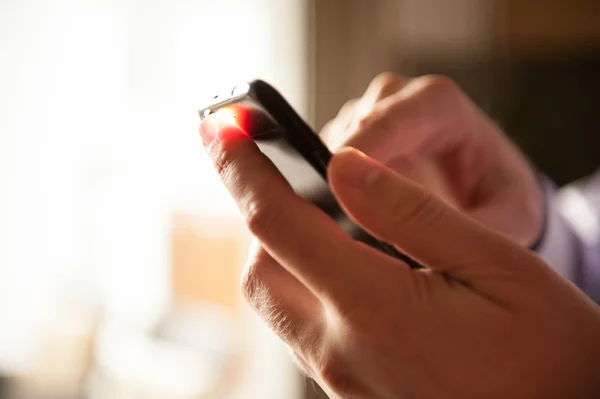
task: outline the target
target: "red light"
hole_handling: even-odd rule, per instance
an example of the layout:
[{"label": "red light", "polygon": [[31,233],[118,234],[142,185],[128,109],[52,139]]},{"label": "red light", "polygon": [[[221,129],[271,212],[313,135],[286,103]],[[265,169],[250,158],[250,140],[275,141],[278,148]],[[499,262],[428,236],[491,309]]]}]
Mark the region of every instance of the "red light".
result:
[{"label": "red light", "polygon": [[213,142],[217,135],[223,140],[228,140],[236,136],[251,137],[247,130],[247,122],[249,119],[248,111],[242,107],[231,105],[218,109],[213,113],[206,116],[201,123],[200,133],[206,146]]},{"label": "red light", "polygon": [[226,123],[232,123],[236,125],[245,131],[246,131],[250,128],[249,123],[249,113],[247,109],[243,107],[235,105],[231,105],[222,108],[217,111],[216,115],[223,113],[220,120]]},{"label": "red light", "polygon": [[238,118],[235,109],[229,108],[221,108],[217,112],[210,116],[215,123],[219,123],[239,125]]},{"label": "red light", "polygon": [[[222,140],[228,140],[235,136],[242,136],[249,137],[249,134],[245,130],[244,125],[247,118],[247,114],[243,108],[231,106],[229,106],[217,110],[216,112],[207,116],[203,122],[212,125],[218,133]],[[213,138],[207,141],[212,142]]]}]

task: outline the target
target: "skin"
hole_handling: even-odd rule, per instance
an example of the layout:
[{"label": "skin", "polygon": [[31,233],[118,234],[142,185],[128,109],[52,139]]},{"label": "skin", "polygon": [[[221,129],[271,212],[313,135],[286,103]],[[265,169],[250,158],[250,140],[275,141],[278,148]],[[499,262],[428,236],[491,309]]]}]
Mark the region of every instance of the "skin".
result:
[{"label": "skin", "polygon": [[[540,258],[523,247],[539,236],[541,223],[540,196],[535,180],[525,161],[488,119],[447,79],[431,77],[410,81],[385,75],[371,86],[363,98],[348,107],[323,131],[332,148],[340,147],[329,165],[330,187],[349,216],[362,227],[428,266],[423,270],[412,270],[403,263],[352,239],[315,206],[296,195],[278,171],[239,127],[208,117],[201,126],[201,135],[215,167],[238,206],[257,242],[242,279],[242,289],[250,305],[290,348],[300,367],[334,398],[600,398],[600,384],[596,370],[600,360],[600,310],[582,292],[551,270]],[[397,89],[389,88],[388,78]]]},{"label": "skin", "polygon": [[362,98],[351,100],[343,106],[338,116],[324,127],[320,135],[333,152],[344,146],[354,147],[432,191],[469,216],[527,246],[533,244],[540,234],[542,227],[542,194],[533,171],[529,164],[495,124],[475,106],[453,81],[441,76],[424,76],[413,80],[384,72],[373,80]]}]

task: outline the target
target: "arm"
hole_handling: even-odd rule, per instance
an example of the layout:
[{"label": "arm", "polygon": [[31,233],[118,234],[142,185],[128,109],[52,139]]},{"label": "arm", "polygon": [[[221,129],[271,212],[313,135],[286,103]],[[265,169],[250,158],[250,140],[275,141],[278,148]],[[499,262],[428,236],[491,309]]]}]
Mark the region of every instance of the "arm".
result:
[{"label": "arm", "polygon": [[555,270],[575,283],[595,301],[600,304],[600,172],[594,176],[566,187],[557,192],[552,184],[548,182],[544,182],[547,208],[547,222],[546,231],[537,251],[539,255],[551,265]]}]

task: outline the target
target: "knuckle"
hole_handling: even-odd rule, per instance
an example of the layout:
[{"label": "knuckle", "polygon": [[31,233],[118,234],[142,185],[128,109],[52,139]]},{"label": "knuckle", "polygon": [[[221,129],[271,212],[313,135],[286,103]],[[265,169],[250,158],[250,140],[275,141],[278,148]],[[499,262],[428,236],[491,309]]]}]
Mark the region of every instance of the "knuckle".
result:
[{"label": "knuckle", "polygon": [[285,342],[291,343],[302,352],[309,351],[313,349],[317,335],[316,328],[298,320],[288,308],[280,295],[279,289],[271,278],[273,274],[273,268],[277,266],[271,261],[254,262],[245,269],[241,283],[243,295],[245,299],[267,326]]},{"label": "knuckle", "polygon": [[340,116],[348,114],[353,113],[359,100],[355,98],[350,100],[343,104],[338,113],[339,117]]},{"label": "knuckle", "polygon": [[448,93],[457,95],[460,93],[460,89],[458,85],[450,78],[444,75],[426,75],[417,79],[417,81],[424,92],[428,92],[436,94],[448,94]]},{"label": "knuckle", "polygon": [[[411,92],[411,97],[415,100],[415,104],[419,104],[416,112],[429,117],[438,123],[450,126],[454,123],[464,123],[465,120],[471,120],[474,108],[470,100],[457,83],[447,76],[441,75],[425,75],[415,80]],[[435,117],[431,112],[435,112]]]},{"label": "knuckle", "polygon": [[250,305],[264,322],[278,335],[284,340],[288,340],[297,336],[300,327],[292,321],[289,315],[274,296],[266,276],[266,269],[270,266],[265,262],[256,262],[249,266],[243,275],[241,283],[243,296]]},{"label": "knuckle", "polygon": [[261,297],[263,300],[266,292],[266,287],[261,276],[263,267],[263,263],[255,260],[245,269],[241,279],[241,289],[245,299],[251,304],[257,306],[261,301]]},{"label": "knuckle", "polygon": [[273,205],[273,201],[263,198],[249,201],[246,214],[246,223],[251,233],[258,238],[270,235],[279,223],[280,218],[280,211],[278,211],[278,207]]},{"label": "knuckle", "polygon": [[266,260],[254,260],[247,266],[243,273],[241,281],[241,287],[243,295],[246,300],[266,322],[270,326],[280,335],[287,335],[290,331],[290,323],[286,313],[282,308],[273,294],[269,281],[269,276],[271,272],[269,269],[273,267],[272,263]]},{"label": "knuckle", "polygon": [[372,391],[360,381],[360,376],[353,372],[348,359],[340,351],[334,350],[328,353],[318,364],[316,368],[317,374],[320,380],[333,392],[340,397],[351,399],[358,398],[373,397],[374,395]]},{"label": "knuckle", "polygon": [[272,271],[275,262],[270,256],[262,247],[258,241],[254,241],[253,246],[254,246],[249,255],[247,263],[242,273],[241,280],[241,288],[245,298],[248,302],[253,303],[258,302],[261,297],[263,301],[268,293],[268,274]]},{"label": "knuckle", "polygon": [[433,226],[442,218],[447,210],[446,206],[432,193],[427,192],[413,203],[409,203],[406,199],[402,198],[397,199],[393,205],[391,223],[390,229],[396,229],[398,225],[404,225],[417,224],[420,226]]},{"label": "knuckle", "polygon": [[358,117],[357,118],[353,127],[356,136],[362,135],[365,137],[373,137],[379,132],[395,132],[397,125],[396,111],[392,107],[383,108],[375,106],[375,107]]},{"label": "knuckle", "polygon": [[378,75],[374,78],[372,82],[372,86],[378,94],[388,94],[397,90],[402,83],[402,79],[393,73],[389,72],[383,72]]},{"label": "knuckle", "polygon": [[339,129],[337,129],[337,124],[335,119],[327,122],[319,132],[319,136],[326,146],[333,146],[339,134]]},{"label": "knuckle", "polygon": [[357,116],[356,120],[355,121],[355,127],[360,131],[367,129],[368,129],[368,127],[372,125],[374,120],[374,116],[372,111],[369,111]]},{"label": "knuckle", "polygon": [[320,362],[318,369],[319,378],[333,391],[339,395],[346,397],[351,394],[351,388],[352,380],[345,368],[346,367],[338,356],[331,354]]},{"label": "knuckle", "polygon": [[356,130],[361,131],[367,131],[371,129],[378,124],[379,124],[386,119],[382,117],[385,116],[376,108],[372,108],[367,111],[357,116],[355,123]]},{"label": "knuckle", "polygon": [[321,129],[319,133],[322,139],[326,140],[331,138],[332,132],[334,125],[334,119],[332,119],[327,122]]}]

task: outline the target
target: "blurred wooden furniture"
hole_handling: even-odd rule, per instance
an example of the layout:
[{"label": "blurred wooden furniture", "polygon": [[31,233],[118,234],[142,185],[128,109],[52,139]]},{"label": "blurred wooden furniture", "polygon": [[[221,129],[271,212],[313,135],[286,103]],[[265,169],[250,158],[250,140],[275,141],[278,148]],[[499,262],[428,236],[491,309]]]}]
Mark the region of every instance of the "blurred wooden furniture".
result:
[{"label": "blurred wooden furniture", "polygon": [[171,278],[172,300],[175,305],[193,302],[206,302],[232,310],[238,309],[241,305],[239,285],[239,278],[245,258],[247,249],[247,242],[245,230],[241,221],[232,219],[220,219],[202,218],[198,216],[182,213],[174,215],[172,233],[172,273]]}]

